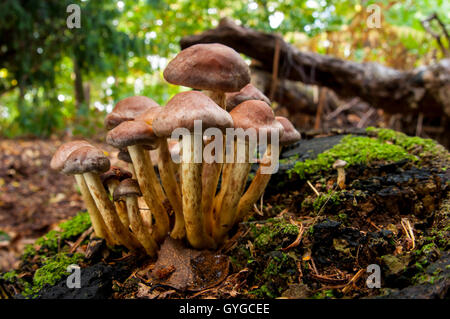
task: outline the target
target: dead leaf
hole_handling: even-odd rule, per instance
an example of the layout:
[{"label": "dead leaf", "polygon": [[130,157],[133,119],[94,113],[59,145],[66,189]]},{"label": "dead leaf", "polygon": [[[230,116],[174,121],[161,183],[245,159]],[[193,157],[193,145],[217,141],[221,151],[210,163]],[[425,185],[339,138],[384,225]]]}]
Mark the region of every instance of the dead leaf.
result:
[{"label": "dead leaf", "polygon": [[229,260],[228,256],[217,254],[206,250],[200,251],[185,247],[182,241],[176,240],[168,237],[161,246],[155,266],[151,272],[150,275],[156,283],[172,287],[179,290],[199,291],[205,289],[216,286],[225,279],[228,273],[229,264]]}]

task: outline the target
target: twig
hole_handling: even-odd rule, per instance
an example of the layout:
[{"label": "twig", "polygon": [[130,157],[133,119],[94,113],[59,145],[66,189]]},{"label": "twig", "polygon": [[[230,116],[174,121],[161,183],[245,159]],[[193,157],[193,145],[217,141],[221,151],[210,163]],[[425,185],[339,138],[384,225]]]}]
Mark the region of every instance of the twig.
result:
[{"label": "twig", "polygon": [[[300,244],[302,237],[302,236],[304,232],[304,227],[302,223],[299,223],[300,225],[297,237],[294,242],[293,242],[289,245],[286,247],[281,249],[282,251],[286,251],[292,248],[296,247]],[[297,223],[295,223],[291,218],[291,224],[297,225],[298,227]]]},{"label": "twig", "polygon": [[73,245],[70,250],[70,253],[74,253],[79,246],[84,240],[85,238],[93,232],[93,228],[92,226],[89,228],[84,232],[81,235]]},{"label": "twig", "polygon": [[416,130],[416,136],[421,136],[423,128],[423,120],[424,116],[422,112],[419,112],[417,123]]},{"label": "twig", "polygon": [[324,87],[323,86],[320,90],[320,94],[318,104],[315,120],[314,129],[318,130],[319,128],[320,130],[321,123],[321,119],[323,111],[324,105],[326,102],[326,96],[327,89]]},{"label": "twig", "polygon": [[320,196],[320,194],[315,187],[311,184],[309,180],[307,180],[307,183],[315,193],[317,196]]},{"label": "twig", "polygon": [[415,246],[415,238],[413,230],[411,225],[408,219],[406,218],[402,218],[401,223],[402,226],[408,238],[412,243],[412,248],[410,249],[414,250]]},{"label": "twig", "polygon": [[278,71],[280,56],[280,39],[277,37],[275,41],[275,50],[273,59],[272,76],[272,80],[269,97],[270,101],[273,101],[275,93],[276,88],[278,83]]},{"label": "twig", "polygon": [[360,269],[350,280],[347,284],[342,290],[343,293],[346,294],[356,282],[365,272],[365,270],[364,269]]}]

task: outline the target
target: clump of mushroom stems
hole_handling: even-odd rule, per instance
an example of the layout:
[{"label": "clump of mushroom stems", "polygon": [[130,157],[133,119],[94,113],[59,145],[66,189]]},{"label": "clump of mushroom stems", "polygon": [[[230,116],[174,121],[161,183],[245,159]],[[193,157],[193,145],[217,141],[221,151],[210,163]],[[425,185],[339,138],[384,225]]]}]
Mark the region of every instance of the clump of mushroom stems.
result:
[{"label": "clump of mushroom stems", "polygon": [[[111,180],[104,187],[96,172],[86,172],[74,175],[89,213],[96,235],[105,239],[109,246],[120,244],[133,251],[145,251],[146,255],[155,256],[159,246],[168,235],[178,239],[186,239],[191,246],[197,249],[214,249],[223,245],[227,240],[230,230],[238,223],[248,217],[255,203],[262,195],[270,179],[271,174],[262,174],[261,170],[264,165],[271,165],[272,151],[270,144],[252,183],[245,189],[251,167],[250,156],[253,151],[246,140],[244,162],[224,163],[194,162],[194,142],[196,138],[192,132],[189,136],[183,136],[181,150],[180,182],[176,177],[176,165],[173,161],[166,137],[157,137],[156,149],[158,153],[158,163],[153,163],[147,149],[142,144],[128,145],[124,151],[128,152],[132,163],[128,163],[139,188],[140,195],[130,194],[112,202],[107,193],[113,195],[120,185],[118,180]],[[219,107],[225,108],[225,95],[223,91],[203,91],[214,100]],[[339,186],[344,185],[343,168],[337,166]],[[139,208],[139,197],[144,200],[149,209]],[[222,176],[221,189],[216,193],[220,176]],[[154,164],[158,166],[159,178],[156,174]],[[237,141],[233,145],[237,150]],[[203,136],[196,140],[203,141]],[[225,136],[223,146],[225,151]],[[202,158],[204,144],[202,143]]]}]

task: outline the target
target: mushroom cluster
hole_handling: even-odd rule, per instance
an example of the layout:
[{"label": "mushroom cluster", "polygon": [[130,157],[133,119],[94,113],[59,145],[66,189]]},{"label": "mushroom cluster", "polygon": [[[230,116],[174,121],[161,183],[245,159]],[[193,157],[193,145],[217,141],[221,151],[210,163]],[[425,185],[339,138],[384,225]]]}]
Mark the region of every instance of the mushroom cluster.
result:
[{"label": "mushroom cluster", "polygon": [[[237,52],[226,46],[214,43],[194,45],[180,52],[168,65],[164,72],[164,77],[169,83],[189,87],[193,90],[175,94],[163,108],[150,98],[142,96],[128,97],[118,102],[111,113],[105,119],[105,126],[109,131],[106,137],[106,142],[119,150],[118,158],[126,163],[130,171],[111,166],[109,160],[102,151],[83,140],[63,144],[55,153],[51,162],[51,168],[74,176],[90,216],[96,236],[103,238],[109,246],[122,245],[130,250],[144,252],[152,257],[157,253],[159,244],[169,235],[176,239],[185,239],[195,249],[214,249],[223,244],[233,226],[251,215],[255,203],[262,195],[270,179],[270,174],[263,173],[262,169],[273,161],[271,136],[274,132],[280,138],[274,141],[283,146],[300,140],[300,135],[286,117],[275,117],[268,98],[250,83],[250,72],[246,63]],[[220,138],[221,149],[216,151],[225,153],[228,139],[234,149],[232,161],[217,160],[205,161],[203,152],[217,137],[208,137],[205,130],[213,128],[223,133]],[[246,188],[253,157],[259,145],[259,133],[270,137],[264,155],[260,160],[260,166],[251,184]],[[257,135],[256,143],[252,143],[247,135],[243,140],[228,134],[228,129],[240,129],[245,131],[251,128]],[[187,133],[175,141],[172,136],[176,129],[182,129]],[[180,164],[176,163],[175,158],[180,158]]]}]

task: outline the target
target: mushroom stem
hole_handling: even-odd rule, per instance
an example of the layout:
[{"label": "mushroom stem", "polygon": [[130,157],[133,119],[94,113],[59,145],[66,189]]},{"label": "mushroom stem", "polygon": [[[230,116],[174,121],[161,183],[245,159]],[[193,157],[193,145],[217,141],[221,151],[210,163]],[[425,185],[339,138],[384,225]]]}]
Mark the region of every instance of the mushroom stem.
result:
[{"label": "mushroom stem", "polygon": [[143,195],[145,201],[155,219],[154,230],[154,234],[157,241],[163,240],[169,231],[169,219],[166,211],[162,204],[164,197],[161,197],[158,193],[157,189],[161,187],[156,177],[153,167],[151,159],[148,152],[139,145],[128,146],[128,150],[132,159],[135,168],[137,180]]},{"label": "mushroom stem", "polygon": [[77,184],[79,188],[84,202],[88,211],[95,235],[100,238],[104,238],[108,246],[113,246],[118,243],[114,239],[110,234],[100,212],[97,207],[94,200],[84,179],[82,174],[75,174],[74,176]]},{"label": "mushroom stem", "polygon": [[238,205],[237,214],[237,218],[234,222],[239,222],[245,219],[252,210],[253,206],[256,202],[262,195],[271,177],[271,174],[261,174],[261,166],[271,166],[271,144],[267,144],[267,149],[265,153],[255,176],[249,187],[240,200]]},{"label": "mushroom stem", "polygon": [[[214,198],[216,194],[217,187],[219,180],[223,167],[223,163],[217,163],[213,162],[213,163],[204,164],[203,170],[203,174],[206,175],[203,179],[203,190],[202,201],[204,206],[203,210],[205,218],[205,224],[206,230],[208,234],[212,234],[214,226],[214,213],[213,215]],[[204,93],[208,96],[218,105],[223,109],[226,110],[226,96],[224,92],[217,91],[205,90]],[[226,139],[224,135],[223,140],[223,145],[225,150],[225,145]]]},{"label": "mushroom stem", "polygon": [[136,179],[136,173],[134,167],[135,166],[131,163],[128,163],[128,165],[129,169],[132,174],[132,178],[135,179]]},{"label": "mushroom stem", "polygon": [[226,110],[226,96],[224,92],[207,90],[204,90],[203,93],[209,97],[218,105],[223,109]]},{"label": "mushroom stem", "polygon": [[217,201],[215,203],[216,219],[217,217],[216,224],[213,230],[213,235],[216,243],[222,243],[227,233],[233,226],[237,216],[236,215],[239,201],[245,188],[248,175],[251,168],[251,163],[249,163],[249,143],[245,141],[245,156],[243,162],[238,162],[236,153],[237,149],[237,142],[234,143],[235,153],[235,159],[234,163],[228,163],[224,165],[223,174],[222,187],[217,197]]},{"label": "mushroom stem", "polygon": [[90,192],[110,232],[116,236],[119,242],[129,249],[132,250],[137,250],[142,247],[139,243],[124,226],[117,215],[113,204],[110,200],[106,192],[98,175],[91,172],[85,172],[83,175]]},{"label": "mushroom stem", "polygon": [[147,254],[151,256],[155,256],[157,251],[158,247],[156,242],[152,236],[148,228],[146,228],[144,224],[140,214],[138,205],[137,196],[131,195],[126,197],[125,201],[128,213],[128,217],[130,221],[130,226],[134,234],[144,248]]},{"label": "mushroom stem", "polygon": [[338,167],[337,170],[338,175],[337,179],[337,183],[339,187],[341,190],[345,189],[346,185],[345,184],[346,179],[345,168],[343,167]]},{"label": "mushroom stem", "polygon": [[172,161],[170,152],[168,146],[167,139],[162,138],[160,143],[158,163],[159,171],[162,184],[166,195],[174,211],[175,215],[175,223],[170,236],[176,239],[182,239],[185,235],[185,225],[184,220],[182,203],[181,194],[179,186],[176,180],[174,166]]},{"label": "mushroom stem", "polygon": [[[125,204],[123,202],[117,201],[114,204],[117,213],[123,225],[128,228],[130,224]],[[116,187],[121,183],[117,180],[115,179],[111,179],[107,181],[107,186],[108,190],[111,195],[112,196]]]},{"label": "mushroom stem", "polygon": [[202,182],[201,178],[202,172],[202,163],[194,163],[194,134],[190,134],[189,136],[183,136],[182,141],[182,165],[181,163],[182,175],[181,181],[183,209],[186,231],[187,239],[192,246],[197,249],[210,248],[214,247],[214,243],[211,237],[206,232],[202,207]]},{"label": "mushroom stem", "polygon": [[204,163],[202,171],[202,200],[204,220],[205,224],[205,228],[208,234],[212,236],[212,230],[214,226],[214,213],[213,215],[214,198],[216,194],[217,187],[222,169],[224,163]]}]

